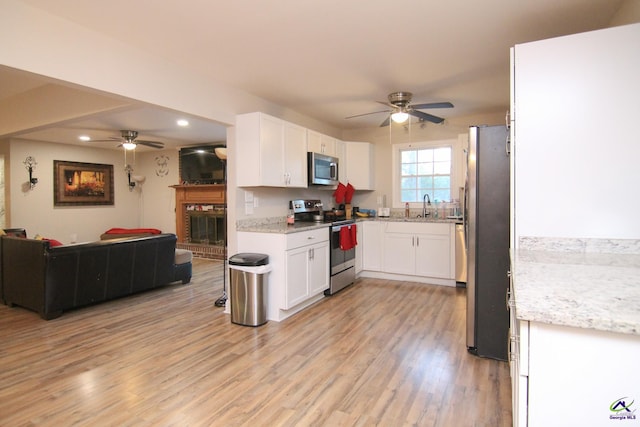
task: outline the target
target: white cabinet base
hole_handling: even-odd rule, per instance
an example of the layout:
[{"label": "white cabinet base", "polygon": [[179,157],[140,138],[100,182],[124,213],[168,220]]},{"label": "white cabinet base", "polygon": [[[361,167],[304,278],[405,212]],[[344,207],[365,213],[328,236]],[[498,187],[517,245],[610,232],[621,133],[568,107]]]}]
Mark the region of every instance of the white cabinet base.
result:
[{"label": "white cabinet base", "polygon": [[[263,253],[269,255],[269,263],[272,268],[267,280],[267,319],[271,321],[281,321],[293,315],[324,298],[323,288],[328,288],[328,281],[326,287],[312,285],[306,296],[302,296],[297,300],[286,293],[296,288],[288,288],[287,275],[292,272],[287,267],[287,256],[306,241],[314,241],[312,245],[306,245],[306,249],[301,252],[302,256],[299,260],[301,266],[308,256],[307,248],[316,247],[314,258],[319,262],[325,263],[323,269],[326,273],[326,279],[328,280],[329,270],[328,259],[328,231],[324,229],[314,231],[286,234],[250,232],[238,232],[238,252],[248,252]],[[298,275],[304,275],[307,267],[294,273]]]},{"label": "white cabinet base", "polygon": [[457,282],[453,279],[441,279],[437,278],[398,274],[376,271],[362,270],[358,277],[365,278],[373,278],[398,281],[408,281],[418,283],[430,284],[435,285],[455,287]]}]

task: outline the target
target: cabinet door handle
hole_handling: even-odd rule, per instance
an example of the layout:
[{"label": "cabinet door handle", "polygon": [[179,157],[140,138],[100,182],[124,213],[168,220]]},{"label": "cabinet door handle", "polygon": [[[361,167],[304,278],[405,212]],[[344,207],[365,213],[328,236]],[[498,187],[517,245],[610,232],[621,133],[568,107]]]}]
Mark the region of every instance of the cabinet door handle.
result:
[{"label": "cabinet door handle", "polygon": [[314,250],[313,248],[309,250],[309,260],[313,260],[314,258]]},{"label": "cabinet door handle", "polygon": [[417,236],[416,239],[416,246],[419,246],[419,236]]}]

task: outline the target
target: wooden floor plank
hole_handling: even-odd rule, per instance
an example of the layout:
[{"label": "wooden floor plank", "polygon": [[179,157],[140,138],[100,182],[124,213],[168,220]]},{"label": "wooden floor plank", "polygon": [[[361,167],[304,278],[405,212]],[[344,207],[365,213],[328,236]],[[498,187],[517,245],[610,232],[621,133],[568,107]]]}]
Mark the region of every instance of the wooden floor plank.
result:
[{"label": "wooden floor plank", "polygon": [[37,314],[17,307],[0,306],[0,426],[116,425],[121,426],[371,426],[511,426],[509,369],[507,363],[470,356],[465,347],[465,289],[366,278],[282,322],[271,322],[256,328],[235,325],[213,302],[222,294],[222,261],[195,258],[192,284],[176,284],[118,300],[70,311],[51,321],[41,320]]}]

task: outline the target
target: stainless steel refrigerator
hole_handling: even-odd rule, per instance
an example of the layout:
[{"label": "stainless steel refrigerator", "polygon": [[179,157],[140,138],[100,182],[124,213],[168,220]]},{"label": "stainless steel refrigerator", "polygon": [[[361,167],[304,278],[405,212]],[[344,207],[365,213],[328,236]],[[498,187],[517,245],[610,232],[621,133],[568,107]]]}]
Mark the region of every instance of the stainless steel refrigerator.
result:
[{"label": "stainless steel refrigerator", "polygon": [[507,274],[509,267],[509,225],[510,169],[507,145],[508,129],[504,126],[472,126],[470,130],[467,157],[467,176],[465,190],[464,216],[467,246],[467,347],[470,352],[479,356],[503,360],[507,360],[509,319],[506,304],[506,295],[509,284]]}]

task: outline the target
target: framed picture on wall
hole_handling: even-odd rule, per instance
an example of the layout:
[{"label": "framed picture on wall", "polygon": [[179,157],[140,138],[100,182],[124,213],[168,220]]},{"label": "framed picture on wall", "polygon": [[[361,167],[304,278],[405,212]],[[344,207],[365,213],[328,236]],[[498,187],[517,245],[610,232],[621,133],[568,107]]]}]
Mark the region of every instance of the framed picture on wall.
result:
[{"label": "framed picture on wall", "polygon": [[54,160],[54,206],[82,206],[105,205],[114,205],[113,174],[113,165],[73,162]]}]

